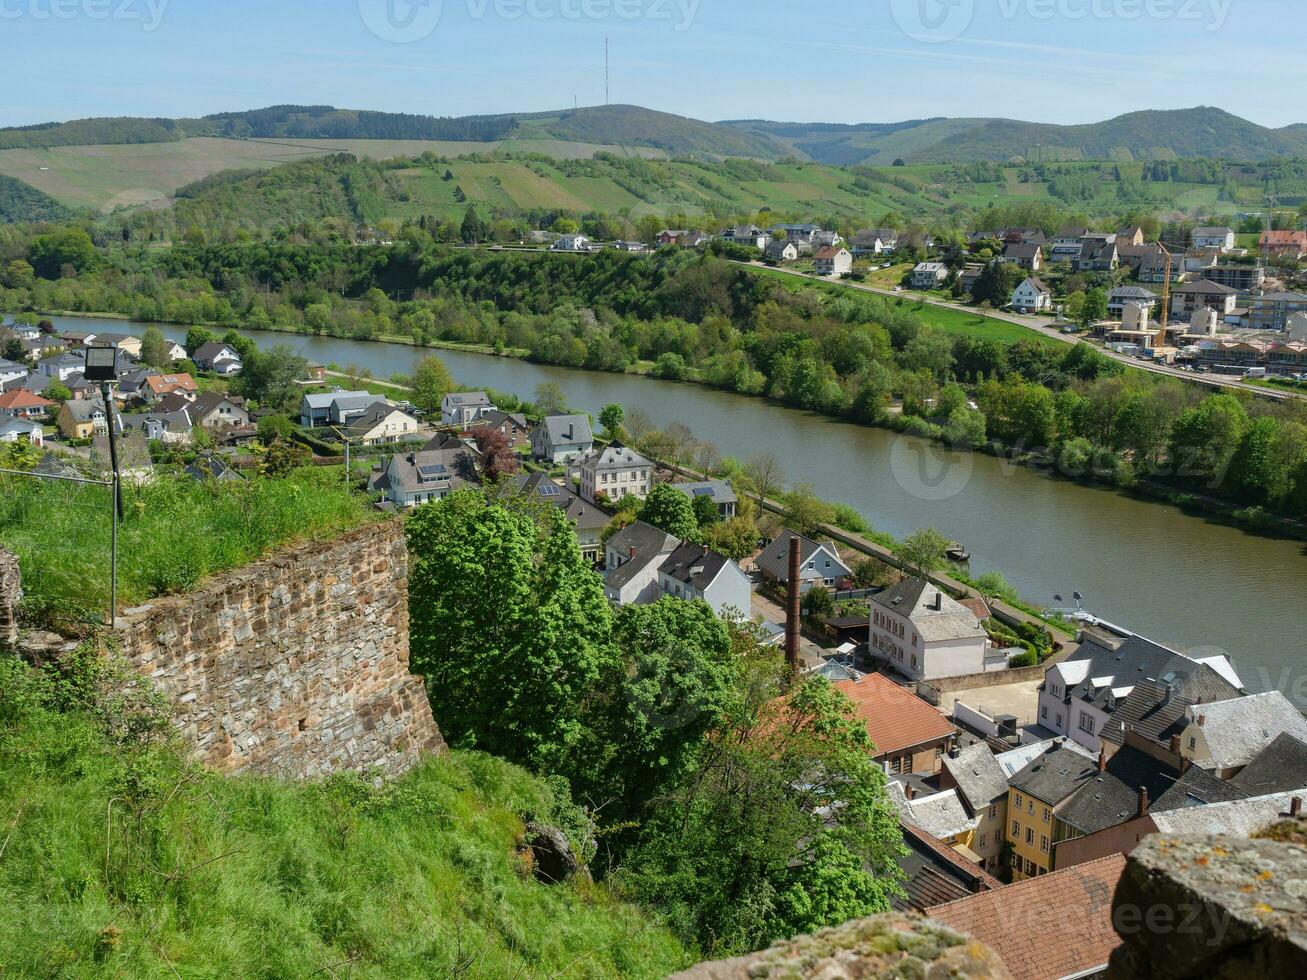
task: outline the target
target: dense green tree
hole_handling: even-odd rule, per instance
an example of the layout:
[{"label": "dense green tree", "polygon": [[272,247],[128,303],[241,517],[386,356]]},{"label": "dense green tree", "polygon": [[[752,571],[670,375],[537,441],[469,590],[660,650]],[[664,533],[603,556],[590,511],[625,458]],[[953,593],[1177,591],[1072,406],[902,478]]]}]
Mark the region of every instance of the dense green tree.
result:
[{"label": "dense green tree", "polygon": [[533,398],[535,408],[541,417],[546,417],[563,414],[567,409],[566,396],[561,386],[555,382],[543,382],[536,387]]},{"label": "dense green tree", "polygon": [[1273,417],[1265,416],[1254,420],[1249,424],[1231,458],[1228,485],[1230,490],[1241,499],[1249,503],[1263,506],[1283,496],[1287,488],[1289,476],[1275,450],[1280,430],[1280,422]]},{"label": "dense green tree", "polygon": [[288,346],[279,345],[267,350],[254,349],[244,356],[242,371],[233,381],[232,388],[234,392],[258,403],[262,409],[289,414],[296,411],[302,396],[302,389],[297,383],[308,376],[308,361]]},{"label": "dense green tree", "polygon": [[94,245],[90,236],[83,228],[70,227],[51,232],[33,239],[28,249],[27,260],[39,276],[46,279],[57,279],[69,271],[76,275],[92,268],[96,258]]},{"label": "dense green tree", "polygon": [[1242,439],[1248,423],[1246,410],[1233,396],[1223,394],[1208,397],[1199,405],[1182,413],[1173,423],[1169,445],[1171,467],[1174,475],[1183,481],[1202,486],[1209,492],[1217,492],[1226,479],[1231,460]]},{"label": "dense green tree", "polygon": [[141,335],[141,353],[140,360],[149,367],[160,368],[167,366],[172,360],[169,353],[171,345],[157,326],[151,325]]},{"label": "dense green tree", "polygon": [[426,355],[416,365],[412,378],[410,399],[417,408],[428,415],[436,415],[440,413],[444,397],[454,389],[454,381],[443,361],[432,355]]},{"label": "dense green tree", "polygon": [[944,568],[945,554],[949,546],[949,540],[934,528],[924,528],[913,533],[903,540],[895,550],[897,555],[920,575]]},{"label": "dense green tree", "polygon": [[751,555],[758,549],[759,531],[753,519],[737,517],[709,525],[703,530],[705,546],[735,561],[740,561]]},{"label": "dense green tree", "polygon": [[722,519],[718,505],[712,497],[705,495],[694,497],[693,504],[693,511],[700,530],[705,530]]},{"label": "dense green tree", "polygon": [[1086,329],[1095,323],[1106,319],[1108,314],[1108,294],[1103,288],[1095,288],[1087,291],[1079,314],[1078,321],[1081,326]]},{"label": "dense green tree", "polygon": [[616,440],[620,438],[623,422],[625,418],[625,412],[622,406],[616,403],[610,403],[602,408],[598,416],[598,420],[610,440]]},{"label": "dense green tree", "polygon": [[810,537],[819,533],[822,526],[834,523],[836,515],[834,507],[817,496],[810,484],[798,484],[780,498],[784,508],[783,517],[786,526],[800,534]]},{"label": "dense green tree", "polygon": [[684,541],[701,541],[699,524],[692,502],[686,494],[669,484],[660,484],[651,490],[639,512],[639,520],[669,533]]},{"label": "dense green tree", "polygon": [[218,340],[217,335],[203,327],[196,326],[189,328],[183,345],[188,355],[193,356],[198,349],[206,344]]}]

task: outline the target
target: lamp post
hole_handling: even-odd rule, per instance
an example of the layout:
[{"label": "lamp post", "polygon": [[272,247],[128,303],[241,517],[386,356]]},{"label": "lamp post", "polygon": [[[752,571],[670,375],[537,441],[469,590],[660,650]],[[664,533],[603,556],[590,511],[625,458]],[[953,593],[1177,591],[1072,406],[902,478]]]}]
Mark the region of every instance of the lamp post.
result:
[{"label": "lamp post", "polygon": [[117,597],[117,542],[119,522],[124,519],[123,507],[120,490],[120,474],[116,440],[115,416],[112,398],[111,385],[117,381],[117,364],[118,350],[113,347],[94,346],[86,348],[86,354],[84,375],[87,381],[100,381],[102,399],[107,421],[111,468],[111,569],[109,625],[112,629],[116,621]]}]

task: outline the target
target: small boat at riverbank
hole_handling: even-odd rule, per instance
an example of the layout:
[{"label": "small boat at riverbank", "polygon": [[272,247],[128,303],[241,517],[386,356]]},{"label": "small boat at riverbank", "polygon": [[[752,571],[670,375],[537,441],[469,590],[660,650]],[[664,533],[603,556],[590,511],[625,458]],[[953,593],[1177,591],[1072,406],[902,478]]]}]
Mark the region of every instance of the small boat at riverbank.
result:
[{"label": "small boat at riverbank", "polygon": [[971,554],[962,543],[956,542],[951,542],[945,553],[945,557],[950,561],[959,564],[966,564],[970,562]]}]

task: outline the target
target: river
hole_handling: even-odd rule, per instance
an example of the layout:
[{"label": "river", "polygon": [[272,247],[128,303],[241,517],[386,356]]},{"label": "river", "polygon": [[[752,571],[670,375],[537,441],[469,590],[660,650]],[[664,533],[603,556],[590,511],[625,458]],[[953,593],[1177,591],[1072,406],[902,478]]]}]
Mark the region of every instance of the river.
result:
[{"label": "river", "polygon": [[[1045,476],[980,454],[952,454],[932,444],[884,430],[839,422],[766,402],[693,385],[541,365],[471,353],[435,350],[461,385],[489,387],[529,397],[541,381],[560,383],[571,406],[594,413],[611,401],[646,412],[660,427],[678,420],[725,455],[741,458],[772,451],[783,463],[787,482],[809,482],[820,497],[850,504],[878,529],[900,538],[923,526],[933,526],[971,549],[973,575],[997,569],[1033,604],[1056,606],[1055,596],[1082,592],[1089,612],[1179,650],[1227,650],[1251,690],[1280,689],[1307,708],[1307,552],[1301,543],[1264,538],[1180,512],[1177,508]],[[415,361],[429,351],[394,345],[251,331],[262,346],[285,344],[317,363],[366,366],[379,379],[410,372]],[[62,328],[139,333],[145,325],[84,318],[55,318]],[[164,327],[170,339],[183,339],[185,328]]]}]

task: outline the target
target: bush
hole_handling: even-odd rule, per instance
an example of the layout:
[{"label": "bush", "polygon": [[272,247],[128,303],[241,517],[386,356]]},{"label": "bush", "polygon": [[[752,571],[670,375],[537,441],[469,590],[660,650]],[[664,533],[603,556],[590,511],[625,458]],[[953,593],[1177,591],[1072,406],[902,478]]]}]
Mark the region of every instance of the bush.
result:
[{"label": "bush", "polygon": [[1037,665],[1039,661],[1038,654],[1029,651],[1013,656],[1009,661],[1009,668],[1014,669],[1032,667]]}]

